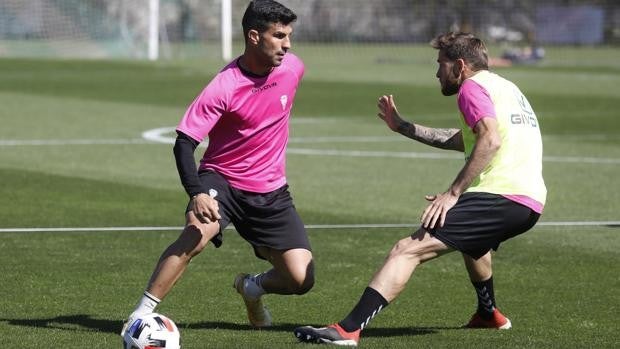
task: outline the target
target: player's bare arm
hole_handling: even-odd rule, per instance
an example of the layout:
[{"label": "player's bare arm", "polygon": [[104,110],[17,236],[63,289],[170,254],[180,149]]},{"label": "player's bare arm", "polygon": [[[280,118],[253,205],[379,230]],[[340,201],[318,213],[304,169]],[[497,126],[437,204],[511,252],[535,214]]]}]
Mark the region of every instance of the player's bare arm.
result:
[{"label": "player's bare arm", "polygon": [[437,148],[451,150],[464,151],[464,147],[461,130],[453,128],[432,128],[409,122],[402,119],[396,107],[393,96],[382,96],[379,100],[378,104],[379,110],[378,116],[383,120],[392,131],[400,133],[404,136]]},{"label": "player's bare arm", "polygon": [[426,199],[431,202],[424,211],[421,218],[422,225],[426,228],[434,228],[438,222],[439,226],[443,226],[447,212],[455,205],[460,195],[469,187],[472,182],[489,164],[501,146],[501,138],[498,129],[496,118],[484,117],[474,126],[474,132],[476,136],[476,141],[471,155],[453,182],[448,191],[440,194],[426,196]]},{"label": "player's bare arm", "polygon": [[398,128],[398,132],[407,137],[411,138],[420,142],[437,148],[449,150],[463,151],[464,147],[460,129],[446,128],[432,128],[423,126],[418,124],[414,124],[403,120],[403,121]]}]

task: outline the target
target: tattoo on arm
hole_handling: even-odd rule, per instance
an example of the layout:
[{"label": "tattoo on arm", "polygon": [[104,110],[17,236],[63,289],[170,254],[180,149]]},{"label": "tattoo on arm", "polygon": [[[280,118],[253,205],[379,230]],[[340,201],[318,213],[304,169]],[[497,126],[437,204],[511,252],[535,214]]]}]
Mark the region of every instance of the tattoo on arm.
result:
[{"label": "tattoo on arm", "polygon": [[412,124],[408,122],[403,120],[398,126],[397,131],[401,134],[409,138],[415,139],[415,135],[416,127]]},{"label": "tattoo on arm", "polygon": [[460,129],[444,128],[431,128],[410,123],[404,120],[398,127],[398,132],[407,137],[428,145],[438,148],[452,150],[464,151],[464,147]]}]

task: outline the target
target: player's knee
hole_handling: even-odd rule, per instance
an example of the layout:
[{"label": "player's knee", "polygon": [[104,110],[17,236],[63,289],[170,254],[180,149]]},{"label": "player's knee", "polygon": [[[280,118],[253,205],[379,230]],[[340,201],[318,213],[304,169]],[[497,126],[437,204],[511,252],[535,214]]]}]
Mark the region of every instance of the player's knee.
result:
[{"label": "player's knee", "polygon": [[195,225],[191,224],[185,227],[178,241],[181,246],[184,253],[190,258],[194,257],[198,254],[205,248],[209,241],[209,240],[201,230],[200,228]]},{"label": "player's knee", "polygon": [[315,281],[314,275],[313,273],[309,273],[304,280],[304,283],[301,285],[299,295],[304,294],[308,292],[313,288]]},{"label": "player's knee", "polygon": [[300,280],[295,280],[293,285],[294,291],[293,293],[298,295],[302,295],[308,292],[313,288],[314,284],[314,276],[311,274],[307,275],[302,279]]},{"label": "player's knee", "polygon": [[311,267],[302,272],[296,273],[295,275],[291,275],[290,284],[289,283],[290,290],[293,294],[302,295],[308,292],[313,288],[315,280],[314,277],[314,273],[312,267]]},{"label": "player's knee", "polygon": [[389,257],[394,258],[400,257],[404,255],[407,250],[407,244],[404,240],[400,240],[395,243],[390,251],[389,256]]},{"label": "player's knee", "polygon": [[409,263],[420,264],[421,260],[421,251],[410,238],[404,238],[406,239],[399,240],[392,248],[388,256],[388,259],[406,259]]}]

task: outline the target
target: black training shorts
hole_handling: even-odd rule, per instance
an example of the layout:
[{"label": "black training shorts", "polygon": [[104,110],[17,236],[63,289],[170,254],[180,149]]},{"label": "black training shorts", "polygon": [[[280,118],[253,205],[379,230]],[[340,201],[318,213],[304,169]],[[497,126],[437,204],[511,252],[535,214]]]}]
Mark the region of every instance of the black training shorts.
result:
[{"label": "black training shorts", "polygon": [[[278,250],[285,250],[299,248],[311,250],[306,230],[300,217],[295,208],[287,185],[268,193],[256,193],[245,191],[231,187],[226,179],[214,171],[205,171],[198,174],[203,186],[212,195],[216,192],[215,198],[218,202],[221,219],[219,220],[220,232],[211,240],[216,247],[220,247],[223,241],[223,231],[231,222],[239,234],[255,248],[255,252],[258,257],[262,258],[256,251],[256,247],[266,247]],[[189,203],[185,212],[190,210]]]},{"label": "black training shorts", "polygon": [[476,259],[480,258],[492,249],[497,250],[502,242],[527,231],[533,227],[541,215],[525,206],[499,195],[487,193],[474,192],[461,195],[456,204],[447,213],[444,226],[430,229],[430,234],[449,246]]}]

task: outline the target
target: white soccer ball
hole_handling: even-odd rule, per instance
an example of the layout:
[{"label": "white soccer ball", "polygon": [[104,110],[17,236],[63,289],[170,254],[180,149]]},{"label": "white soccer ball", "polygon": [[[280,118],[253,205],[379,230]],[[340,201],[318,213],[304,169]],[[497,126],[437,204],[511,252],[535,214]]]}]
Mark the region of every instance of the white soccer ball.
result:
[{"label": "white soccer ball", "polygon": [[165,316],[157,313],[151,313],[133,320],[125,334],[123,338],[123,349],[180,349],[180,334],[176,325],[172,320]]}]

